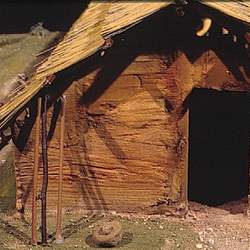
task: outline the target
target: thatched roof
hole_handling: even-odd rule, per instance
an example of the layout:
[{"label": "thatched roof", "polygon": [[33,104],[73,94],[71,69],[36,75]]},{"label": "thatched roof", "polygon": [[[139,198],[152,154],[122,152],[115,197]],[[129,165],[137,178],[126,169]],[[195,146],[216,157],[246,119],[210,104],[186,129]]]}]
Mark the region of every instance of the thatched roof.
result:
[{"label": "thatched roof", "polygon": [[[0,108],[0,128],[10,121],[14,114],[20,109],[42,88],[47,77],[60,71],[82,60],[95,53],[104,43],[104,38],[122,31],[134,25],[150,15],[171,4],[171,1],[143,2],[122,2],[117,0],[104,2],[92,1],[74,24],[61,42],[55,48],[45,62],[40,65],[30,82],[31,83],[12,100],[1,107]],[[233,1],[229,2],[205,1],[203,3],[208,6],[212,7],[244,22],[250,24],[250,2],[243,2]]]},{"label": "thatched roof", "polygon": [[205,0],[200,2],[204,3],[203,4],[222,12],[227,15],[237,19],[250,25],[250,1],[207,1]]},{"label": "thatched roof", "polygon": [[144,3],[136,2],[130,2],[126,3],[118,2],[97,2],[93,1],[73,25],[62,41],[58,44],[54,50],[44,63],[38,68],[34,76],[30,81],[30,84],[23,90],[12,100],[0,108],[0,128],[4,126],[13,116],[16,112],[26,104],[42,87],[47,77],[64,69],[84,59],[97,51],[104,43],[104,36],[108,36],[117,31],[128,27],[140,21],[147,16],[171,4],[168,2],[158,2],[152,3],[148,2]]}]

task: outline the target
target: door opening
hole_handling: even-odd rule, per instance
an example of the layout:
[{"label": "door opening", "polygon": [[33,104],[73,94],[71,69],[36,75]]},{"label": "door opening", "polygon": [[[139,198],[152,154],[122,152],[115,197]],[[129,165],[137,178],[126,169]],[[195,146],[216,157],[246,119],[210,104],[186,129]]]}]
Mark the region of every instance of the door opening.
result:
[{"label": "door opening", "polygon": [[239,200],[248,196],[249,169],[248,165],[249,143],[249,126],[248,103],[247,94],[242,92],[221,91],[202,89],[197,89],[193,91],[190,99],[189,122],[189,158],[188,181],[188,200],[212,206],[220,205],[229,201]]}]

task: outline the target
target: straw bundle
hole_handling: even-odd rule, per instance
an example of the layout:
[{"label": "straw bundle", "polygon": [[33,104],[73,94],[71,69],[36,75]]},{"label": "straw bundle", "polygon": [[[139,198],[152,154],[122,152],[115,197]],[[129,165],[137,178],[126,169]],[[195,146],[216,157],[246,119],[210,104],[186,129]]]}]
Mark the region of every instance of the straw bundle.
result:
[{"label": "straw bundle", "polygon": [[250,26],[250,1],[202,1],[203,4],[218,10],[241,21],[248,23]]},{"label": "straw bundle", "polygon": [[45,79],[40,79],[39,81],[37,80],[31,81],[29,85],[21,91],[19,92],[15,98],[11,100],[0,108],[0,128],[2,128],[6,123],[10,121],[10,119],[14,116],[16,112],[20,109],[30,100],[31,96],[33,96],[43,87],[43,83]]},{"label": "straw bundle", "polygon": [[149,3],[141,2],[135,2],[131,4],[130,2],[125,3],[123,2],[113,3],[111,4],[106,16],[102,29],[102,36],[107,36],[120,31],[137,23],[146,17],[159,10],[167,6],[172,2],[169,1],[164,1],[160,2],[147,2]]},{"label": "straw bundle", "polygon": [[147,16],[170,4],[170,3],[141,3],[133,2],[135,3],[94,2],[89,5],[87,9],[79,18],[72,27],[63,40],[55,49],[45,63],[40,66],[37,71],[37,78],[47,76],[60,71],[70,66],[75,63],[84,59],[95,52],[97,50],[104,44],[104,37],[125,27],[138,22]]},{"label": "straw bundle", "polygon": [[74,24],[71,29],[66,35],[62,42],[60,42],[47,60],[38,68],[36,78],[42,78],[48,76],[62,70],[94,53],[99,47],[103,45],[104,40],[101,34],[102,25],[109,7],[110,3],[105,3],[94,2],[89,5],[87,9],[79,18]]}]

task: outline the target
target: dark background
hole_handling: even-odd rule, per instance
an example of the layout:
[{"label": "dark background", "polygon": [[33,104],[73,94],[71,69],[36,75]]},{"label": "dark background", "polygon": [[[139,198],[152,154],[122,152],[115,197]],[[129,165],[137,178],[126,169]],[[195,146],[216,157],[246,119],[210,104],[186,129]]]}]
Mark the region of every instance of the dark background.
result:
[{"label": "dark background", "polygon": [[30,27],[35,24],[39,22],[44,22],[44,27],[52,31],[60,31],[64,32],[68,30],[74,21],[79,17],[81,13],[86,7],[89,1],[43,1],[39,2],[33,1],[6,1],[0,4],[0,33],[25,33],[30,31]]}]

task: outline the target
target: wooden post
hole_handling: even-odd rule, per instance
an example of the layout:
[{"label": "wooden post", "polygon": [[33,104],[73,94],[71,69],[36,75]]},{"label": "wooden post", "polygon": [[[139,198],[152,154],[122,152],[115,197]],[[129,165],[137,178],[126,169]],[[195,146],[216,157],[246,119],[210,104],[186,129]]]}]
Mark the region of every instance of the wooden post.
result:
[{"label": "wooden post", "polygon": [[182,191],[181,198],[184,203],[185,201],[186,206],[188,206],[188,169],[189,155],[188,157],[189,149],[189,111],[188,109],[182,118],[182,119],[180,122],[181,129],[183,137],[183,148],[181,161],[183,174],[182,175]]},{"label": "wooden post", "polygon": [[64,241],[62,234],[62,198],[63,178],[63,159],[64,141],[65,121],[65,104],[66,100],[64,95],[61,99],[61,115],[60,134],[60,142],[59,169],[58,191],[58,195],[57,212],[57,218],[56,237],[56,243],[58,244],[62,244]]},{"label": "wooden post", "polygon": [[46,205],[47,197],[48,177],[48,163],[47,146],[48,148],[47,141],[47,96],[45,96],[44,99],[43,105],[42,124],[42,148],[43,168],[43,180],[40,198],[41,198],[41,232],[42,244],[45,245],[47,244],[47,222],[46,209],[47,203]]},{"label": "wooden post", "polygon": [[39,150],[40,130],[40,126],[41,118],[40,120],[41,114],[41,99],[40,96],[37,100],[37,113],[35,125],[35,136],[34,155],[34,160],[33,179],[32,199],[32,234],[31,241],[32,245],[37,245],[37,191],[38,179],[39,159]]}]

